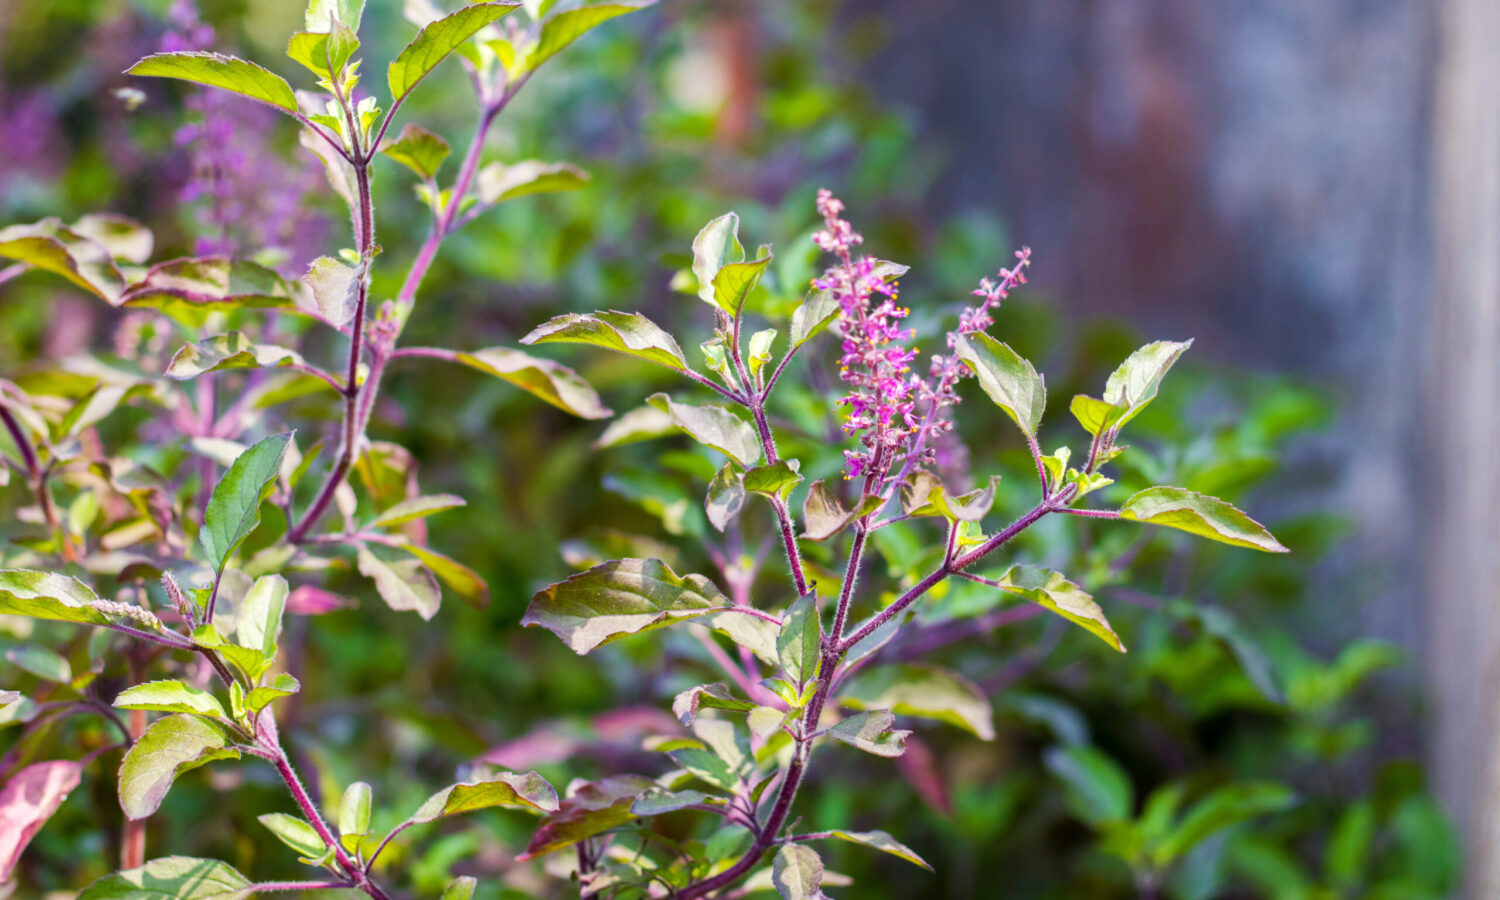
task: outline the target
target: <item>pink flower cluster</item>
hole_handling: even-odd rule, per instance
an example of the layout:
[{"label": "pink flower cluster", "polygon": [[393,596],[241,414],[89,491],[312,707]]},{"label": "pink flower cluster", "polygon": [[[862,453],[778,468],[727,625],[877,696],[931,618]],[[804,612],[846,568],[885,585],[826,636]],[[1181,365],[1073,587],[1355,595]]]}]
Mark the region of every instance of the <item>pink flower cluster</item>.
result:
[{"label": "pink flower cluster", "polygon": [[813,237],[819,247],[837,257],[839,262],[813,283],[814,287],[831,293],[839,301],[838,327],[843,339],[839,375],[852,389],[840,402],[847,410],[844,432],[860,439],[861,449],[845,451],[848,478],[863,475],[874,482],[883,479],[913,426],[914,394],[920,379],[908,374],[916,352],[902,345],[914,334],[898,325],[911,311],[896,305],[897,291],[894,281],[881,271],[878,261],[868,256],[854,258],[852,251],[863,239],[842,217],[843,204],[826,189],[818,193],[817,208],[826,226]]}]

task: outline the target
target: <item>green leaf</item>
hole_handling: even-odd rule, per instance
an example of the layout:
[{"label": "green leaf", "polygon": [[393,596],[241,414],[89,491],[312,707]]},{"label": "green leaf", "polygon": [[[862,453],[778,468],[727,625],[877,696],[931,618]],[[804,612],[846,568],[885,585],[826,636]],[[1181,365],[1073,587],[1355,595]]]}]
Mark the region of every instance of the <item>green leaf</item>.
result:
[{"label": "green leaf", "polygon": [[1270,552],[1289,552],[1268,530],[1225,501],[1179,488],[1169,487],[1154,487],[1140,492],[1131,497],[1120,510],[1121,518],[1174,528],[1227,544]]},{"label": "green leaf", "polygon": [[816,541],[826,540],[836,535],[858,518],[878,507],[881,501],[877,495],[866,495],[853,509],[845,509],[833,490],[819,480],[814,482],[804,502],[803,513],[803,538]]},{"label": "green leaf", "polygon": [[354,30],[341,22],[335,24],[332,31],[311,31],[294,33],[290,38],[286,51],[286,55],[325,81],[342,76],[345,66],[361,44]]},{"label": "green leaf", "polygon": [[258,649],[247,648],[225,640],[213,624],[206,623],[194,629],[192,635],[193,642],[202,648],[215,650],[231,664],[243,672],[250,683],[256,683],[274,662]]},{"label": "green leaf", "polygon": [[1045,407],[1045,382],[1030,363],[1006,345],[981,332],[958,336],[955,352],[974,372],[984,392],[1011,417],[1029,439],[1035,439]]},{"label": "green leaf", "polygon": [[65,684],[73,680],[71,667],[66,659],[51,649],[37,644],[26,643],[14,646],[6,650],[5,657],[8,662],[42,679]]},{"label": "green leaf", "polygon": [[482,204],[490,206],[521,197],[541,193],[573,191],[584,187],[590,180],[589,174],[574,164],[566,162],[547,163],[539,160],[523,160],[512,164],[493,162],[482,167],[477,174],[476,191]]},{"label": "green leaf", "polygon": [[1076,584],[1068,580],[1061,574],[1047,569],[1031,566],[1014,566],[999,580],[1001,588],[1007,592],[1033,602],[1082,627],[1099,638],[1119,652],[1125,652],[1125,648],[1097,603]]},{"label": "green leaf", "polygon": [[397,139],[384,141],[379,149],[381,153],[410,169],[426,181],[434,179],[442,164],[450,154],[450,146],[442,137],[416,124],[407,123]]},{"label": "green leaf", "polygon": [[745,301],[754,290],[772,259],[772,255],[768,246],[762,246],[755,261],[725,263],[712,278],[713,303],[732,317],[738,318],[741,314]]},{"label": "green leaf", "polygon": [[748,344],[746,362],[752,377],[758,377],[761,371],[773,358],[772,348],[778,332],[774,329],[766,329],[757,332],[751,336]]},{"label": "green leaf", "polygon": [[788,352],[793,352],[826,327],[838,313],[841,305],[831,292],[821,291],[809,296],[793,313],[790,328],[790,348]]},{"label": "green leaf", "polygon": [[1069,806],[1080,819],[1096,827],[1107,822],[1123,822],[1130,817],[1134,804],[1134,792],[1128,775],[1116,762],[1097,748],[1085,744],[1050,748],[1044,756],[1045,766],[1067,786]]},{"label": "green leaf", "polygon": [[782,844],[773,860],[772,881],[782,900],[822,900],[821,886],[824,875],[824,866],[818,854],[810,848],[798,843]]},{"label": "green leaf", "polygon": [[239,757],[239,751],[230,745],[222,731],[216,726],[194,715],[177,714],[160,719],[151,724],[125,755],[119,774],[119,790],[121,807],[129,819],[136,820],[149,816],[157,810],[176,777],[182,773],[214,760]]},{"label": "green leaf", "polygon": [[1141,412],[1155,398],[1164,375],[1193,342],[1158,341],[1144,346],[1131,355],[1107,380],[1103,401],[1124,411],[1113,424],[1117,427],[1122,426]]},{"label": "green leaf", "polygon": [[613,18],[654,4],[655,0],[627,0],[627,1],[586,6],[565,11],[542,21],[539,40],[526,57],[524,69],[528,71],[533,70],[594,28]]},{"label": "green leaf", "polygon": [[429,548],[407,542],[398,545],[400,549],[416,557],[445,585],[471,606],[482,608],[488,606],[490,599],[490,589],[484,579],[473,570],[450,558]]},{"label": "green leaf", "polygon": [[659,393],[648,398],[649,403],[669,413],[677,426],[700,443],[723,453],[746,469],[753,467],[761,460],[761,446],[754,427],[724,408],[711,406],[694,406],[675,402],[667,394]]},{"label": "green leaf", "polygon": [[822,633],[815,592],[809,591],[793,603],[785,617],[777,639],[778,661],[784,671],[798,684],[805,684],[817,677],[821,662]]},{"label": "green leaf", "polygon": [[229,468],[214,489],[204,514],[204,521],[198,535],[206,560],[216,573],[221,573],[233,552],[260,522],[260,507],[273,486],[292,435],[288,432],[267,437],[247,449]]},{"label": "green leaf", "polygon": [[102,245],[61,225],[56,219],[48,219],[34,224],[11,226],[0,230],[0,258],[13,259],[38,269],[58,275],[112,304],[118,303],[126,285],[108,250]]},{"label": "green leaf", "polygon": [[125,73],[138,76],[174,78],[219,88],[240,94],[291,114],[296,114],[298,108],[294,91],[285,80],[261,67],[241,59],[208,52],[185,51],[149,55],[134,65]]},{"label": "green leaf", "polygon": [[535,772],[520,774],[503,771],[486,773],[485,779],[450,785],[430,797],[412,816],[410,821],[419,824],[430,822],[442,817],[461,814],[494,807],[510,807],[552,813],[560,808],[556,790],[543,778]]},{"label": "green leaf", "polygon": [[326,32],[335,21],[356,32],[360,27],[365,0],[309,0],[305,16],[305,27],[308,32]]},{"label": "green leaf", "polygon": [[154,246],[154,238],[151,231],[143,224],[131,218],[111,213],[91,213],[83,215],[71,226],[73,232],[102,246],[113,257],[133,264],[144,264],[151,256]]},{"label": "green leaf", "polygon": [[629,635],[733,607],[731,602],[708,578],[694,574],[679,577],[660,559],[627,559],[602,564],[545,589],[534,596],[521,624],[548,628],[580,655]]},{"label": "green leaf", "polygon": [[936,871],[929,864],[908,847],[896,840],[889,834],[883,831],[857,832],[834,830],[831,835],[846,841],[871,847],[904,859],[929,871]]},{"label": "green leaf", "polygon": [[112,874],[95,881],[78,896],[78,900],[245,900],[255,893],[249,881],[231,866],[220,861],[173,856],[150,861],[142,867]]},{"label": "green leaf", "polygon": [[258,714],[264,707],[275,700],[297,693],[300,689],[300,682],[292,675],[285,673],[276,674],[270,686],[261,686],[253,688],[245,699],[244,704],[249,713],[253,716]]},{"label": "green leaf", "polygon": [[674,699],[672,707],[674,713],[685,726],[692,724],[700,708],[712,708],[739,711],[747,711],[755,708],[755,703],[735,697],[728,686],[722,683],[713,683],[693,687],[678,694]]},{"label": "green leaf", "polygon": [[284,610],[290,587],[281,575],[267,575],[257,579],[239,605],[236,618],[236,641],[239,645],[263,653],[267,659],[274,659],[277,652]]},{"label": "green leaf", "polygon": [[341,799],[338,828],[341,836],[361,836],[369,833],[372,801],[372,790],[369,784],[362,782],[354,782],[345,791]]},{"label": "green leaf", "polygon": [[741,475],[733,462],[726,462],[710,482],[705,500],[705,511],[710,523],[722,533],[730,521],[742,510],[746,497],[746,492]]},{"label": "green leaf", "polygon": [[295,351],[271,345],[256,345],[241,332],[227,332],[199,342],[185,345],[172,357],[165,373],[170,378],[184,380],[208,372],[230,369],[265,368],[303,363],[303,358]]},{"label": "green leaf", "polygon": [[75,578],[54,573],[26,570],[0,570],[0,613],[92,625],[126,625],[139,629],[161,631],[162,626],[155,616],[143,609],[126,604],[102,601],[91,589]]},{"label": "green leaf", "polygon": [[595,390],[571,368],[552,361],[531,356],[520,351],[502,347],[494,347],[469,353],[456,353],[456,361],[502,379],[525,390],[558,408],[585,419],[601,419],[611,415],[611,410],[604,406]]},{"label": "green leaf", "polygon": [[911,663],[878,667],[859,672],[845,688],[840,700],[842,705],[859,710],[885,709],[897,714],[938,720],[961,727],[985,741],[994,740],[993,713],[990,704],[978,687],[956,672],[932,665]]},{"label": "green leaf", "polygon": [[779,461],[773,465],[760,466],[747,470],[743,477],[745,491],[770,496],[779,496],[784,502],[796,486],[803,481],[800,471],[800,462],[795,459]]},{"label": "green leaf", "polygon": [[147,710],[179,713],[223,719],[227,718],[222,706],[213,694],[175,679],[142,683],[131,687],[117,695],[113,703],[116,708]]},{"label": "green leaf", "polygon": [[739,220],[737,214],[730,212],[711,220],[698,234],[692,244],[694,258],[693,271],[698,280],[698,296],[707,303],[717,305],[715,279],[721,268],[727,263],[736,263],[745,260],[745,251],[738,238]]},{"label": "green leaf", "polygon": [[357,552],[357,565],[360,573],[373,580],[381,597],[392,609],[400,611],[414,610],[425,620],[430,620],[441,606],[441,593],[433,573],[417,559],[394,558],[384,549],[361,544]]},{"label": "green leaf", "polygon": [[637,797],[654,787],[652,779],[635,775],[620,775],[576,786],[559,804],[556,811],[548,815],[534,834],[525,852],[517,860],[524,861],[576,843],[614,828],[635,818],[631,809]]},{"label": "green leaf", "polygon": [[600,311],[590,315],[568,314],[553,318],[524,337],[521,342],[526,345],[557,342],[591,344],[624,353],[680,371],[687,371],[688,367],[680,347],[669,334],[639,314]]},{"label": "green leaf", "polygon": [[454,50],[487,25],[499,19],[516,7],[519,3],[479,3],[461,9],[422,28],[415,37],[388,67],[388,82],[393,100],[400,101],[430,72]]},{"label": "green leaf", "polygon": [[737,780],[733,767],[719,755],[709,750],[696,747],[687,747],[670,752],[671,758],[680,766],[695,776],[719,788],[729,791],[735,788]]},{"label": "green leaf", "polygon": [[477,880],[471,876],[460,876],[452,881],[445,889],[440,900],[471,900],[477,885]]},{"label": "green leaf", "polygon": [[1284,785],[1268,782],[1244,782],[1219,788],[1189,808],[1178,825],[1159,846],[1154,855],[1161,863],[1168,863],[1181,857],[1197,845],[1219,831],[1248,820],[1290,808],[1296,801],[1295,795]]},{"label": "green leaf", "polygon": [[357,305],[357,289],[363,274],[361,267],[352,267],[332,257],[319,257],[310,264],[302,280],[311,291],[318,310],[323,319],[336,328],[343,329],[349,324]]},{"label": "green leaf", "polygon": [[669,413],[648,404],[629,411],[614,419],[591,445],[595,450],[653,439],[679,432]]},{"label": "green leaf", "polygon": [[322,857],[328,849],[316,830],[304,819],[284,813],[270,813],[257,816],[258,821],[269,830],[284,844],[305,859],[316,860]]},{"label": "green leaf", "polygon": [[905,753],[905,740],[912,733],[908,730],[893,729],[894,715],[888,710],[881,709],[857,713],[846,718],[829,729],[829,735],[841,741],[878,756],[889,758],[899,757]]},{"label": "green leaf", "polygon": [[446,510],[463,507],[468,505],[463,498],[450,494],[437,494],[416,497],[401,501],[382,512],[372,523],[373,527],[389,528],[409,522],[421,519]]},{"label": "green leaf", "polygon": [[702,791],[688,790],[677,792],[662,790],[653,790],[639,796],[632,805],[631,812],[637,816],[648,817],[676,811],[713,801],[724,802]]},{"label": "green leaf", "polygon": [[729,638],[737,644],[750,650],[760,659],[770,665],[777,665],[776,642],[780,628],[779,624],[737,608],[707,615],[701,620],[707,627]]},{"label": "green leaf", "polygon": [[1324,866],[1329,881],[1348,895],[1363,882],[1369,867],[1369,859],[1377,830],[1376,812],[1373,799],[1365,798],[1347,806],[1338,819],[1325,849]]},{"label": "green leaf", "polygon": [[213,313],[239,309],[258,309],[305,313],[297,304],[286,282],[273,270],[246,260],[207,257],[174,260],[152,267],[142,280],[132,285],[119,299],[117,305],[128,307],[157,309],[192,327],[201,327]]},{"label": "green leaf", "polygon": [[938,477],[924,470],[917,470],[901,486],[901,503],[904,514],[912,516],[942,516],[953,522],[978,522],[987,514],[992,505],[1000,476],[993,476],[987,488],[974,490],[959,496],[951,496]]}]

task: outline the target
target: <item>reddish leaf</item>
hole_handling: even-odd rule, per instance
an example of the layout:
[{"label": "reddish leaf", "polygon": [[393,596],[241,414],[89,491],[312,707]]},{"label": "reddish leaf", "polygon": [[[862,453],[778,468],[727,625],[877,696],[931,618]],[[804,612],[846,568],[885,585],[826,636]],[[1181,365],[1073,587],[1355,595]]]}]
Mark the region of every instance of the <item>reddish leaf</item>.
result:
[{"label": "reddish leaf", "polygon": [[8,880],[30,840],[80,782],[82,767],[74,761],[58,760],[30,765],[16,773],[0,792],[0,883]]}]

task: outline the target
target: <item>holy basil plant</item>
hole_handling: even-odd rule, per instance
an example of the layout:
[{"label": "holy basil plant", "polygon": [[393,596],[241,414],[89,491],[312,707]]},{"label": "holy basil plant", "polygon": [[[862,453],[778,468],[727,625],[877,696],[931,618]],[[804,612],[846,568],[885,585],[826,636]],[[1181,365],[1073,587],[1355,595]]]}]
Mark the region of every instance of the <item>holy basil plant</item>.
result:
[{"label": "holy basil plant", "polygon": [[[1141,489],[1117,508],[1094,507],[1085,500],[1113,482],[1103,468],[1125,451],[1120,434],[1156,397],[1166,375],[1191,342],[1152,342],[1131,355],[1108,379],[1101,397],[1077,396],[1070,408],[1089,438],[1081,453],[1065,445],[1045,454],[1040,430],[1047,399],[1044,380],[1029,361],[989,333],[996,308],[1025,277],[1031,254],[1023,248],[995,280],[984,279],[939,353],[920,367],[897,291],[906,267],[855,252],[863,239],[842,216],[842,203],[823,190],[816,201],[824,226],[813,239],[834,260],[786,323],[787,335],[751,324],[751,298],[773,258],[769,247],[747,253],[732,212],[707,224],[691,245],[698,297],[714,317],[712,337],[702,345],[703,369],[693,367],[675,337],[641,315],[609,311],[556,317],[522,339],[524,344],[577,343],[602,347],[671,369],[707,392],[703,398],[658,394],[611,426],[602,444],[684,433],[720,462],[706,486],[703,512],[724,543],[705,535],[720,578],[676,571],[660,558],[603,561],[535,594],[523,622],[549,630],[580,654],[652,629],[688,627],[723,671],[724,681],[688,687],[671,704],[688,733],[647,741],[666,754],[665,773],[576,784],[537,830],[528,854],[575,848],[584,896],[701,898],[743,887],[775,888],[785,900],[822,897],[822,886],[843,883],[825,868],[815,846],[834,839],[864,845],[926,868],[927,863],[891,833],[840,829],[812,831],[799,827],[797,800],[819,747],[899,758],[911,732],[896,726],[900,717],[948,722],[986,741],[995,735],[985,694],[956,672],[919,661],[888,662],[881,650],[921,624],[914,616],[923,600],[951,578],[975,582],[1012,601],[1055,614],[1101,641],[1101,653],[1127,650],[1101,606],[1066,574],[1001,559],[1000,550],[1045,517],[1072,517],[1095,529],[1158,525],[1234,546],[1276,553],[1286,549],[1262,526],[1225,501],[1169,485]],[[1007,523],[995,507],[996,481],[969,491],[948,485],[937,473],[938,453],[952,436],[959,385],[969,377],[1019,432],[1036,468],[1036,502]],[[783,457],[769,401],[793,358],[825,329],[837,336],[843,439],[842,479],[807,471],[799,459]],[[931,565],[892,593],[860,589],[870,546],[885,529],[905,529],[937,543]],[[687,843],[646,821],[687,811],[701,813],[707,822]],[[761,570],[767,557],[746,548],[768,512],[767,534],[786,566],[783,578]],[[1228,823],[1282,807],[1286,797],[1272,790],[1236,808]]]},{"label": "holy basil plant", "polygon": [[[552,815],[562,808],[556,791],[537,774],[477,769],[381,831],[372,826],[378,794],[362,781],[347,785],[335,817],[315,801],[278,734],[276,707],[301,689],[280,648],[285,616],[323,613],[346,604],[320,584],[330,575],[356,571],[389,606],[431,619],[446,593],[482,605],[490,591],[478,573],[428,545],[423,518],[465,505],[459,496],[422,493],[411,452],[365,435],[387,367],[402,359],[430,358],[477,369],[583,419],[610,415],[593,389],[572,369],[512,347],[415,347],[398,341],[445,238],[494,207],[534,193],[580,189],[589,177],[570,163],[529,160],[484,161],[485,142],[494,121],[542,65],[597,26],[653,2],[480,2],[445,13],[429,1],[404,4],[416,34],[367,86],[359,56],[364,0],[311,0],[279,67],[182,46],[187,37],[129,67],[127,75],[187,82],[246,98],[292,119],[350,213],[352,247],[328,250],[294,280],[252,253],[155,260],[152,232],[126,217],[96,213],[68,223],[52,219],[0,229],[0,283],[31,269],[52,273],[123,313],[133,339],[112,363],[68,358],[0,382],[0,484],[16,473],[35,498],[0,572],[0,614],[86,626],[58,650],[36,642],[15,647],[6,656],[37,688],[0,694],[0,719],[37,737],[74,712],[93,713],[117,730],[118,741],[89,749],[83,760],[38,760],[18,769],[0,791],[0,884],[8,881],[26,846],[95,759],[117,755],[122,870],[82,889],[82,900],[242,898],[260,893],[345,888],[376,898],[396,896],[377,867],[392,839],[411,827],[496,806]],[[263,760],[289,792],[289,808],[259,819],[310,872],[304,880],[257,882],[222,861],[145,853],[145,825],[182,774],[216,760]],[[394,298],[372,297],[372,274],[398,255],[379,243],[370,183],[378,167],[411,179],[430,217],[429,235],[411,257]],[[479,124],[454,172],[446,139],[410,121],[391,131],[409,97],[451,55],[468,70]],[[156,415],[171,440],[146,460],[110,455],[94,427],[126,407]],[[331,399],[340,411],[336,429],[296,428],[276,413]],[[107,661],[124,660],[133,682],[108,697],[96,681]],[[347,351],[334,366],[318,363],[319,327],[346,338]],[[444,896],[469,897],[473,879],[458,879]],[[155,352],[164,339],[179,347],[169,357]],[[88,669],[70,666],[85,644]]]}]

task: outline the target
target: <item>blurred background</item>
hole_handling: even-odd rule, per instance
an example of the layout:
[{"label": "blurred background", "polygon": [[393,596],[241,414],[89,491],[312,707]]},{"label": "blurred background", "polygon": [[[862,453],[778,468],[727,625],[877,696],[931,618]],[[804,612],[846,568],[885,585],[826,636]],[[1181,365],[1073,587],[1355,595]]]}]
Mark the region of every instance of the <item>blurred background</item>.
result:
[{"label": "blurred background", "polygon": [[[492,134],[490,156],[573,160],[593,175],[585,190],[506,205],[446,243],[409,332],[413,343],[511,344],[549,315],[595,309],[639,310],[680,333],[708,335],[696,302],[669,287],[699,226],[734,208],[747,243],[771,242],[786,264],[768,307],[815,271],[813,194],[822,185],[842,196],[871,253],[913,266],[902,295],[928,334],[1021,244],[1033,248],[1031,284],[1006,305],[993,331],[1038,362],[1060,434],[1071,394],[1098,391],[1109,371],[1144,339],[1197,339],[1142,426],[1143,470],[1178,473],[1266,521],[1295,552],[1270,561],[1168,542],[1141,553],[1124,584],[1098,593],[1133,652],[1113,659],[1087,638],[1018,626],[943,648],[941,657],[992,691],[998,740],[924,729],[900,767],[864,759],[821,776],[802,802],[811,827],[888,827],[937,866],[936,876],[830,847],[830,866],[856,876],[858,897],[1127,897],[1138,883],[1045,759],[1055,747],[1089,746],[1143,798],[1165,784],[1284,783],[1300,798],[1295,808],[1217,833],[1173,864],[1168,897],[1421,898],[1500,896],[1496,590],[1500,541],[1500,72],[1500,6],[1488,0],[923,0],[669,0],[595,32],[536,79]],[[472,373],[410,366],[394,373],[374,431],[416,453],[426,491],[454,490],[471,506],[432,523],[433,542],[488,577],[494,600],[486,610],[451,603],[423,630],[365,593],[360,610],[321,617],[296,632],[307,660],[295,726],[332,784],[363,777],[390,795],[419,801],[443,773],[480,756],[567,777],[639,767],[637,745],[681,683],[672,642],[634,641],[586,659],[517,622],[531,594],[624,529],[692,547],[697,520],[673,522],[664,509],[702,495],[689,454],[656,443],[590,452],[600,426],[568,418]],[[0,0],[0,225],[113,209],[150,224],[162,259],[188,252],[257,252],[289,274],[350,240],[313,159],[271,112],[118,74],[168,40],[195,41],[277,66],[284,37],[302,18],[297,0]],[[103,305],[39,275],[0,286],[0,376],[84,349],[110,353],[141,336]],[[109,837],[94,824],[113,804],[110,779],[92,779],[37,839],[21,891],[65,890],[109,869]],[[536,872],[510,864],[529,821],[502,816],[409,851],[418,885],[440,885],[448,873],[504,874],[505,896],[545,896]],[[207,781],[173,794],[150,846],[260,857],[260,844],[223,816]],[[375,293],[391,295],[427,223],[408,182],[389,169],[376,184],[382,229]],[[471,130],[467,84],[451,64],[413,97],[410,116],[459,145]],[[675,383],[622,359],[563,352],[620,411]],[[390,59],[410,35],[396,1],[371,0],[363,28],[368,59]],[[976,420],[963,431],[971,458],[1025,474],[1013,441]],[[275,785],[243,776],[235,820],[278,807]],[[1048,531],[1083,566],[1110,552]],[[954,596],[933,620],[977,621]],[[787,417],[816,415],[811,388]],[[894,576],[912,549],[884,548]]]}]

